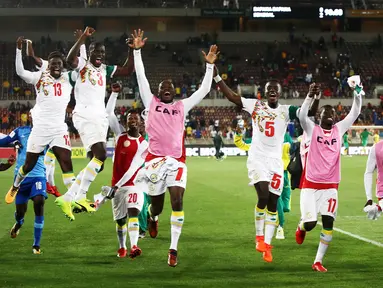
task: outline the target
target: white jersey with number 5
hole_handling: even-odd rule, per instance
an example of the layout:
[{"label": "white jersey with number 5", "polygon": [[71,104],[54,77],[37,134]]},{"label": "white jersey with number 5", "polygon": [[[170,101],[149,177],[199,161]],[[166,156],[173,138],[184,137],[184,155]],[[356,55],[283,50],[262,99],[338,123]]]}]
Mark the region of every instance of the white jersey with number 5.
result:
[{"label": "white jersey with number 5", "polygon": [[75,86],[75,93],[76,105],[74,111],[76,113],[87,119],[91,118],[107,117],[105,106],[106,84],[108,78],[112,78],[118,66],[110,66],[103,64],[99,67],[95,67],[89,62],[88,62],[83,58],[79,57],[79,63],[77,68],[78,76]]},{"label": "white jersey with number 5", "polygon": [[241,98],[243,106],[243,109],[251,114],[253,131],[252,142],[249,152],[249,158],[260,156],[278,159],[282,159],[282,152],[284,137],[289,121],[297,118],[299,109],[297,106],[285,105],[279,105],[274,109],[269,107],[267,103],[256,99],[251,99]]}]

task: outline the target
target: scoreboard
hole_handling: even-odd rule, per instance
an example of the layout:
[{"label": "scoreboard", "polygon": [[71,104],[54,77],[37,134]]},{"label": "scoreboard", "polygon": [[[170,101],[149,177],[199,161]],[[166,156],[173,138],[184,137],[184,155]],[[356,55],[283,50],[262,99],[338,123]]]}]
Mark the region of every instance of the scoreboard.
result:
[{"label": "scoreboard", "polygon": [[312,6],[303,7],[277,6],[254,6],[251,11],[251,15],[253,19],[330,19],[343,18],[345,13],[344,8],[337,8],[321,6],[322,7],[310,7]]}]

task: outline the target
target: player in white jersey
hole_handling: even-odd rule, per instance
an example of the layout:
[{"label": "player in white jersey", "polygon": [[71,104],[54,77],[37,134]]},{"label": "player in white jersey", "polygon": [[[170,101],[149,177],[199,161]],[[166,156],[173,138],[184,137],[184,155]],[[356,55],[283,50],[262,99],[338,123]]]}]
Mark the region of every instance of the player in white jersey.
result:
[{"label": "player in white jersey", "polygon": [[95,179],[97,175],[103,168],[103,164],[107,157],[106,144],[107,133],[109,124],[105,107],[106,81],[115,75],[122,74],[129,76],[132,72],[134,68],[133,59],[129,56],[123,67],[112,66],[103,64],[105,57],[105,47],[103,43],[97,42],[91,43],[89,47],[89,61],[77,56],[81,46],[95,31],[92,27],[87,27],[84,32],[72,48],[67,56],[67,60],[70,66],[78,71],[78,75],[75,86],[75,92],[76,104],[73,114],[73,122],[80,135],[81,139],[86,150],[92,152],[93,158],[83,170],[78,175],[76,181],[80,185],[73,185],[66,194],[56,199],[56,203],[70,220],[75,220],[70,203],[74,200],[74,202],[88,212],[94,212],[95,210],[86,199],[86,194],[90,185]]},{"label": "player in white jersey", "polygon": [[299,108],[296,106],[279,104],[278,101],[282,88],[278,82],[274,81],[268,82],[265,86],[265,94],[267,98],[267,103],[256,99],[248,99],[240,97],[229,88],[222,80],[220,76],[215,76],[214,79],[228,100],[250,113],[252,117],[253,131],[252,143],[249,152],[247,164],[248,174],[250,181],[249,185],[254,185],[258,196],[258,202],[255,208],[256,246],[257,251],[263,253],[263,259],[267,262],[272,262],[271,243],[278,222],[277,211],[277,203],[283,187],[283,171],[282,150],[284,139],[284,135],[289,121],[298,118]]},{"label": "player in white jersey", "polygon": [[43,71],[31,72],[24,69],[22,58],[22,47],[24,40],[22,36],[17,39],[16,60],[16,73],[26,82],[35,86],[36,96],[36,103],[31,112],[33,120],[33,126],[31,134],[28,140],[26,160],[23,166],[21,166],[12,186],[5,197],[8,204],[12,203],[19,189],[20,184],[27,175],[35,166],[41,153],[45,153],[45,149],[48,145],[53,150],[60,163],[63,173],[69,175],[71,180],[74,181],[73,168],[72,166],[70,141],[65,120],[65,114],[67,105],[70,99],[70,95],[76,78],[76,72],[63,72],[63,66],[64,60],[59,52],[53,52],[48,57],[48,69]]},{"label": "player in white jersey", "polygon": [[[55,171],[55,167],[56,157],[53,150],[49,149],[45,155],[44,162],[46,169],[47,189],[47,193],[51,194],[57,197],[61,196],[60,192],[55,184],[55,177],[54,179]],[[25,39],[27,45],[26,50],[26,55],[33,58],[35,62],[37,70],[45,71],[48,67],[48,61],[36,56],[32,45],[32,41],[28,39]],[[72,184],[74,180],[74,176],[70,174],[63,174],[63,181],[65,186],[69,189]],[[86,48],[84,44],[80,48],[80,57],[87,59]],[[77,41],[82,34],[82,30],[77,30],[73,33]]]}]

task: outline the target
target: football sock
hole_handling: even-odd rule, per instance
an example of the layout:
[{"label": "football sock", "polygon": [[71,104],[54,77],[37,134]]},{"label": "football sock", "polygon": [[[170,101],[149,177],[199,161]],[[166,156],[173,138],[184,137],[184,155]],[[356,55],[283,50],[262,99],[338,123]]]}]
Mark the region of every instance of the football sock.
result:
[{"label": "football sock", "polygon": [[92,158],[92,159],[88,164],[83,171],[83,176],[81,180],[79,193],[76,196],[76,200],[78,200],[82,199],[86,197],[86,194],[92,182],[94,181],[98,174],[100,170],[103,163],[103,162],[95,158]]},{"label": "football sock", "polygon": [[184,211],[172,211],[170,222],[171,222],[171,242],[170,249],[177,250],[177,249],[179,238],[181,234],[182,228],[184,221]]},{"label": "football sock", "polygon": [[332,236],[333,232],[332,228],[331,230],[322,229],[320,236],[320,241],[318,249],[314,263],[318,262],[322,263],[323,258],[326,252],[330,242],[332,241]]},{"label": "football sock", "polygon": [[15,218],[16,223],[19,229],[24,223],[24,215],[22,216],[20,216],[15,212],[14,216]]},{"label": "football sock", "polygon": [[117,236],[119,242],[120,248],[125,248],[126,250],[126,246],[127,230],[127,225],[125,224],[122,226],[116,224],[116,228]]},{"label": "football sock", "polygon": [[19,187],[21,183],[27,175],[23,170],[23,166],[21,166],[18,172],[13,185],[16,187]]},{"label": "football sock", "polygon": [[265,217],[265,208],[263,209],[261,209],[256,206],[255,209],[255,224],[256,236],[262,236],[264,235]]},{"label": "football sock", "polygon": [[[85,170],[82,170],[77,176],[75,180],[67,192],[65,193],[64,198],[65,200],[70,202],[74,200],[79,192],[81,181],[83,175],[83,171]],[[78,200],[77,198],[76,200]]]},{"label": "football sock", "polygon": [[34,229],[34,242],[33,246],[36,247],[34,246],[40,247],[40,242],[44,225],[44,216],[35,216]]},{"label": "football sock", "polygon": [[305,222],[301,221],[300,222],[298,225],[300,230],[302,231],[306,231],[305,226],[304,228],[304,223]]},{"label": "football sock", "polygon": [[277,204],[277,210],[278,214],[279,226],[283,227],[284,225],[285,220],[284,213],[284,208],[283,208],[284,206],[283,201],[281,197],[279,197]]},{"label": "football sock", "polygon": [[63,172],[62,177],[64,184],[67,188],[67,189],[71,189],[70,188],[75,181],[76,181],[76,177],[75,177],[73,172],[67,172],[69,173],[64,173]]},{"label": "football sock", "polygon": [[137,246],[139,235],[139,228],[138,217],[131,217],[133,218],[129,218],[128,225],[128,231],[130,240],[131,248],[134,246]]},{"label": "football sock", "polygon": [[277,212],[273,212],[266,210],[265,223],[265,239],[264,241],[265,243],[270,245],[271,243],[272,238],[274,237],[274,233],[276,228],[278,224],[278,217]]},{"label": "football sock", "polygon": [[55,160],[56,158],[51,149],[49,149],[45,155],[44,160],[44,164],[46,168],[46,175],[47,181],[51,186],[55,186],[54,174],[55,170]]}]

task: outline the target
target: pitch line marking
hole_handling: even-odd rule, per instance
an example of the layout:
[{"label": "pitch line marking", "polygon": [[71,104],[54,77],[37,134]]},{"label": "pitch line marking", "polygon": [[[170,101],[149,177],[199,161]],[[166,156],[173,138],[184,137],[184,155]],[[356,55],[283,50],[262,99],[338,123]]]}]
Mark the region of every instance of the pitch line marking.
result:
[{"label": "pitch line marking", "polygon": [[[338,232],[340,233],[365,242],[379,247],[383,248],[383,243],[376,241],[360,236],[356,234],[351,233],[347,231],[337,228],[334,227],[333,230]],[[319,225],[323,226],[321,222],[318,222]]]}]

